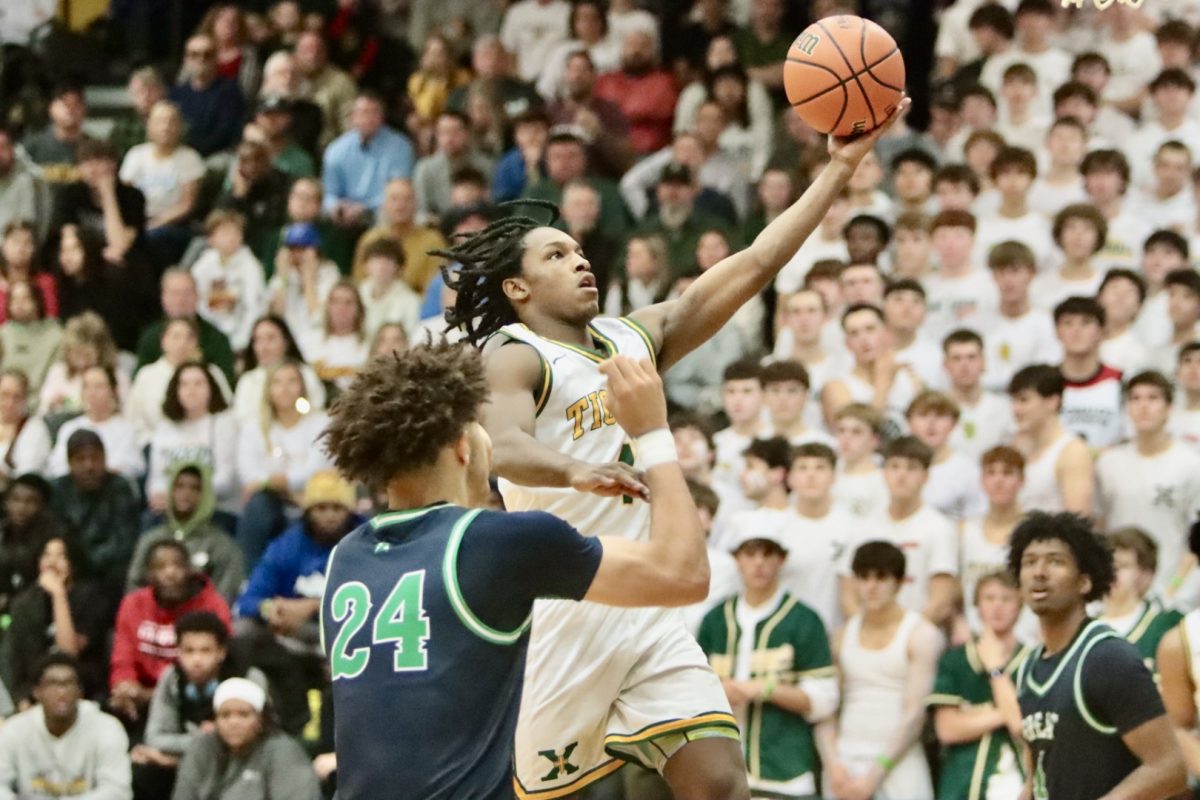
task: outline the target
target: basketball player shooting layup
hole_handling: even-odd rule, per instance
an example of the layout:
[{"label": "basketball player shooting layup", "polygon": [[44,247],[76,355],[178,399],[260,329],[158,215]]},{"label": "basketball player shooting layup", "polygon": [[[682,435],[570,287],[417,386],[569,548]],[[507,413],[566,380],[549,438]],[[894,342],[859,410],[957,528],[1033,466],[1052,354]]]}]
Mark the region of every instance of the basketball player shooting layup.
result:
[{"label": "basketball player shooting layup", "polygon": [[[526,216],[507,217],[438,254],[461,266],[445,276],[458,298],[446,318],[484,351],[491,397],[483,419],[495,447],[495,467],[508,510],[544,510],[563,518],[587,536],[647,537],[647,489],[637,473],[638,457],[612,415],[598,363],[618,352],[637,360],[651,358],[661,373],[716,333],[743,304],[762,290],[808,238],[862,159],[910,104],[906,98],[882,126],[858,138],[830,140],[831,160],[800,199],[765,228],[750,246],[708,269],[679,299],[646,307],[623,319],[600,318],[597,284],[580,245],[563,232]],[[562,798],[634,760],[661,772],[677,798],[733,800],[749,797],[736,725],[719,681],[675,612],[651,609],[630,610],[562,600],[539,600],[535,605],[524,692],[516,734],[515,789],[520,798]]]}]

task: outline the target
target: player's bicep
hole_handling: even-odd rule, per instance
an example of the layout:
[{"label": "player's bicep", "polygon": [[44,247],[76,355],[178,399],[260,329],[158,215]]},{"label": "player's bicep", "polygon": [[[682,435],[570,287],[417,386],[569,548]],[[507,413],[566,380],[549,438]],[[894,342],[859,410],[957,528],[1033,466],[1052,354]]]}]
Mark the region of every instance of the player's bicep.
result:
[{"label": "player's bicep", "polygon": [[540,403],[544,403],[549,390],[549,369],[539,354],[530,346],[521,344],[504,344],[499,342],[485,350],[485,368],[490,394],[482,412],[482,423],[492,437],[516,429],[532,434]]},{"label": "player's bicep", "polygon": [[1094,466],[1086,445],[1076,440],[1067,445],[1057,465],[1057,477],[1066,510],[1089,516],[1093,513]]}]

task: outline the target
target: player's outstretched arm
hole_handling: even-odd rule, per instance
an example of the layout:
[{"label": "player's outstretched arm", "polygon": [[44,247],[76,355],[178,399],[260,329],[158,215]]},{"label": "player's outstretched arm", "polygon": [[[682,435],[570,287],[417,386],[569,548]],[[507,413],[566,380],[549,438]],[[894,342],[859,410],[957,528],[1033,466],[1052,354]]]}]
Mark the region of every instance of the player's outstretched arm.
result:
[{"label": "player's outstretched arm", "polygon": [[569,457],[537,441],[533,435],[536,414],[535,393],[540,387],[541,367],[538,355],[531,347],[521,344],[497,345],[484,349],[485,367],[491,396],[483,411],[483,424],[492,440],[495,473],[514,483],[529,486],[571,488],[606,496],[630,495],[644,497],[647,489],[633,468],[622,463],[592,465]]},{"label": "player's outstretched arm", "polygon": [[869,133],[853,138],[833,138],[830,143],[831,160],[801,197],[763,230],[749,247],[729,256],[708,270],[678,299],[644,308],[630,315],[649,331],[659,345],[658,368],[664,370],[715,334],[737,310],[762,290],[789,261],[820,222],[862,159],[873,147],[881,135],[906,113],[911,101],[905,98],[885,123]]},{"label": "player's outstretched arm", "polygon": [[700,602],[708,595],[710,574],[704,532],[676,456],[673,438],[667,426],[666,404],[661,379],[649,361],[635,362],[619,354],[600,365],[608,380],[609,407],[619,424],[635,441],[637,460],[645,466],[645,478],[650,490],[651,517],[649,541],[642,542],[614,537],[602,537],[603,557],[584,599],[611,605],[628,606],[677,606]]}]

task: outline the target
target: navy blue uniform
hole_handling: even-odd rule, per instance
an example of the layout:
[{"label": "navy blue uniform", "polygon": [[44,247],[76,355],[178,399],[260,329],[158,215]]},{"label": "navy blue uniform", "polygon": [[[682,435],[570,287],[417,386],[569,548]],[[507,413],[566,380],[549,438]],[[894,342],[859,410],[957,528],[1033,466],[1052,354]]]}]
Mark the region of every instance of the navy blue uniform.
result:
[{"label": "navy blue uniform", "polygon": [[602,548],[597,539],[584,537],[560,519],[542,512],[503,513],[441,505],[381,515],[341,540],[330,559],[321,611],[323,645],[332,669],[339,800],[449,800],[488,800],[513,797],[512,754],[533,601],[539,597],[583,598],[599,566]]},{"label": "navy blue uniform", "polygon": [[1034,772],[1034,800],[1093,800],[1106,794],[1141,764],[1124,743],[1121,736],[1166,712],[1150,673],[1136,649],[1105,624],[1086,618],[1071,644],[1050,658],[1044,658],[1041,645],[1026,658],[1018,673],[1017,686],[1024,736],[1032,751]]}]

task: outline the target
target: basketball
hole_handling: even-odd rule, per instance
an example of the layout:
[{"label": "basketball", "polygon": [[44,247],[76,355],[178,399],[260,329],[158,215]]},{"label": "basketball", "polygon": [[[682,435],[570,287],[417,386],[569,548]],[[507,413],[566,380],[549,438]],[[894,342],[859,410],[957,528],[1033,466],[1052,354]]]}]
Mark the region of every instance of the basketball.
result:
[{"label": "basketball", "polygon": [[888,32],[872,21],[854,15],[840,15],[818,20],[806,28],[791,45],[784,66],[784,84],[788,100],[807,124],[819,132],[843,136],[871,131],[886,120],[901,98],[905,81],[905,65],[897,44]]}]

